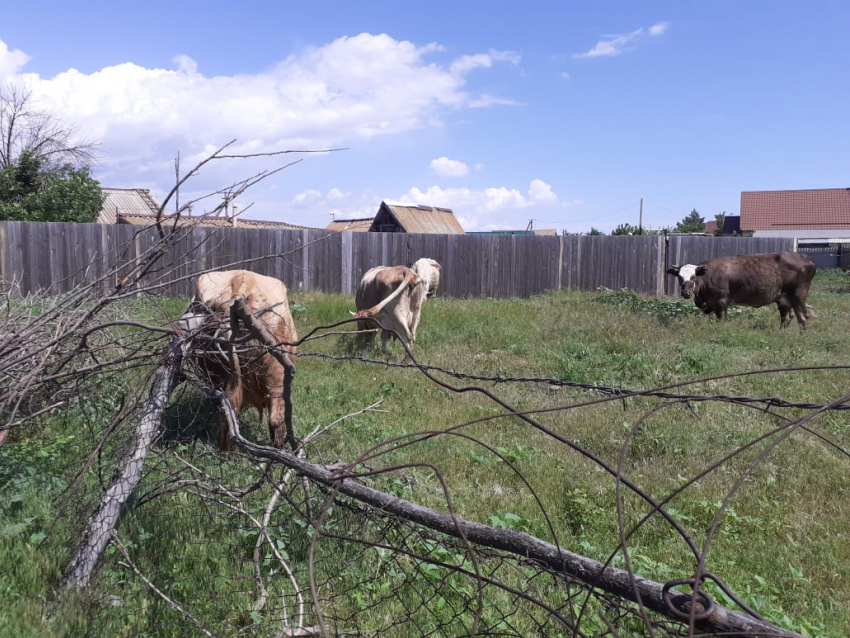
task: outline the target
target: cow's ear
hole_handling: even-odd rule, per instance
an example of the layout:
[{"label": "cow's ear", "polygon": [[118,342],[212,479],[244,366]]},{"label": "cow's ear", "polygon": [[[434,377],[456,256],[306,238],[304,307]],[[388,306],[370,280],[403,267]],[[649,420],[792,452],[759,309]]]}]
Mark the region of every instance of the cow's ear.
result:
[{"label": "cow's ear", "polygon": [[708,266],[702,265],[696,267],[695,275],[699,276],[703,276],[706,275],[707,271],[707,267]]},{"label": "cow's ear", "polygon": [[667,273],[674,276],[678,276],[679,275],[680,267],[676,265],[675,265],[668,268]]}]

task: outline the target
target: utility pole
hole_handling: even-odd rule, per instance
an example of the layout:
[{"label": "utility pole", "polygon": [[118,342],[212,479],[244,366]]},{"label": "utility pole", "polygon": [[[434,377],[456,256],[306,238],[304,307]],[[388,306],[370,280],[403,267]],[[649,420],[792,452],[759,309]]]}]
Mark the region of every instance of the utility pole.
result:
[{"label": "utility pole", "polygon": [[640,202],[639,223],[638,231],[638,235],[642,235],[643,233],[642,227],[643,205],[643,199],[641,196]]},{"label": "utility pole", "polygon": [[179,205],[179,194],[180,172],[180,152],[178,149],[177,155],[174,162],[175,170],[175,182],[176,186],[175,191],[175,214],[179,214],[180,210]]}]

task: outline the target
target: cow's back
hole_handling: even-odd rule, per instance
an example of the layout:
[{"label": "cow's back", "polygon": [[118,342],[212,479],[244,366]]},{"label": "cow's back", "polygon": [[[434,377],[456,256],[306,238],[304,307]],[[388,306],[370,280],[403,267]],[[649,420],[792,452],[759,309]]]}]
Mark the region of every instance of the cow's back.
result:
[{"label": "cow's back", "polygon": [[404,280],[409,269],[403,266],[379,266],[369,269],[362,277],[355,296],[355,306],[358,311],[368,309],[373,307],[392,294]]},{"label": "cow's back", "polygon": [[244,270],[233,270],[205,273],[197,279],[195,299],[214,312],[227,312],[234,299],[244,298],[249,307],[266,325],[283,338],[285,333],[285,340],[292,341],[297,339],[289,308],[286,286],[278,279]]}]

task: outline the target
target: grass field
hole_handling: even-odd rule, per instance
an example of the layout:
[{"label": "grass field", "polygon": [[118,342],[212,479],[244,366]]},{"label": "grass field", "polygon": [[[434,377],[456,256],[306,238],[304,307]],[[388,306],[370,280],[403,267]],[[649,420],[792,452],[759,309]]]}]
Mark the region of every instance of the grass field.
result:
[{"label": "grass field", "polygon": [[[454,393],[429,381],[417,370],[313,355],[382,357],[378,349],[358,350],[349,335],[333,334],[302,345],[294,393],[297,432],[303,434],[381,401],[379,409],[348,418],[330,428],[310,452],[312,458],[353,460],[367,448],[397,436],[461,425],[466,439],[444,433],[382,454],[370,467],[420,464],[374,478],[373,485],[442,511],[447,508],[435,466],[448,487],[457,515],[477,521],[526,531],[572,551],[604,561],[619,544],[615,479],[546,432],[511,416],[479,392]],[[817,314],[803,334],[795,326],[780,332],[776,308],[734,310],[723,323],[694,312],[690,301],[641,297],[627,292],[559,292],[526,299],[429,300],[425,305],[415,353],[419,361],[443,369],[505,379],[531,377],[639,390],[742,372],[848,365],[850,286],[842,272],[819,273],[809,299]],[[675,497],[667,508],[701,548],[717,511],[734,484],[747,472],[711,541],[705,564],[752,607],[775,624],[813,636],[847,636],[850,623],[850,476],[845,449],[850,448],[850,412],[836,411],[817,416],[751,466],[779,434],[734,457]],[[76,520],[68,512],[67,482],[108,422],[110,398],[100,395],[15,437],[0,450],[0,597],[0,635],[184,635],[193,629],[118,562],[114,550],[97,586],[103,593],[120,593],[121,607],[92,602],[66,605],[47,620],[45,613],[64,564]],[[434,373],[457,388],[480,384],[518,410],[547,410],[534,416],[544,427],[594,453],[660,500],[740,446],[808,412],[716,401],[670,402],[648,397],[608,400],[599,392],[541,382],[466,381]],[[143,572],[184,603],[213,630],[225,634],[254,622],[252,633],[274,635],[265,617],[254,617],[250,551],[256,539],[223,512],[181,493],[166,493],[124,517],[119,533]],[[209,407],[190,391],[175,399],[170,431],[139,491],[148,494],[176,470],[176,455],[227,485],[245,485],[258,477],[256,463],[214,451],[216,419]],[[777,397],[789,402],[826,403],[848,393],[850,369],[775,372],[715,379],[671,389],[675,393],[709,396]],[[629,540],[634,571],[660,582],[692,575],[696,563],[680,538],[656,517]],[[347,318],[351,297],[304,293],[290,296],[299,333]],[[296,515],[274,527],[292,564],[304,569],[306,531]],[[357,617],[365,634],[380,629],[392,603],[370,606],[381,594],[365,588],[351,599],[362,606]],[[185,300],[140,301],[132,311],[149,322],[181,313]],[[94,495],[113,470],[106,461],[88,474],[82,487]],[[124,378],[99,382],[103,395],[128,393],[140,379]],[[623,511],[627,524],[636,522],[648,509],[636,496],[625,495]],[[247,502],[260,518],[272,489],[267,485]],[[247,423],[249,437],[265,443],[265,433],[252,414]],[[369,565],[352,559],[349,585]],[[394,341],[389,360],[401,362],[402,347]],[[732,605],[720,590],[708,587],[722,604]],[[368,586],[381,586],[373,574]]]}]

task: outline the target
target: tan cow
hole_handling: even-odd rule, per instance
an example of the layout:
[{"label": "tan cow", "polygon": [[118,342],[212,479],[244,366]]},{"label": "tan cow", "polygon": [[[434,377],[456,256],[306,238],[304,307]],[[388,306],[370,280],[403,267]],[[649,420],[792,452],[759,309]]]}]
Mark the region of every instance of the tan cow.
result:
[{"label": "tan cow", "polygon": [[[250,335],[242,324],[235,335],[231,330],[231,308],[236,300],[243,299],[255,322],[262,325],[279,344],[292,344],[298,339],[288,304],[286,287],[279,279],[242,270],[205,273],[197,279],[195,296],[179,324],[182,330],[190,333],[199,329],[230,342],[226,347],[198,341],[192,351],[197,355],[200,368],[207,373],[215,386],[222,388],[237,414],[246,406],[257,407],[262,419],[268,413],[270,437],[275,446],[282,447],[292,433],[288,432],[284,397],[286,373],[283,364],[253,339],[242,339]],[[220,421],[218,444],[223,451],[231,448],[229,429],[223,417]],[[286,345],[285,349],[294,364],[297,346]]]},{"label": "tan cow", "polygon": [[[416,339],[411,330],[413,316],[420,314],[422,301],[425,297],[427,290],[425,284],[411,269],[404,266],[387,267],[380,266],[368,270],[363,276],[356,292],[355,302],[358,312],[352,314],[363,321],[358,321],[358,330],[368,330],[382,326],[382,352],[386,353],[386,347],[390,332],[394,332],[403,343],[411,348]],[[374,333],[370,332],[362,335],[370,344],[374,339]]]},{"label": "tan cow", "polygon": [[[382,341],[382,352],[386,353],[387,342],[391,333],[395,333],[402,342],[412,349],[420,320],[422,304],[427,297],[435,296],[439,284],[441,267],[434,259],[423,258],[416,261],[411,268],[400,266],[391,267],[381,266],[370,269],[363,276],[356,292],[355,303],[358,311],[355,316],[365,319],[358,322],[358,330],[366,330],[376,327],[376,323],[368,319],[372,317],[384,328],[381,333]],[[365,337],[370,343],[374,338],[374,333],[366,333]]]}]

